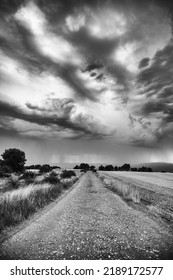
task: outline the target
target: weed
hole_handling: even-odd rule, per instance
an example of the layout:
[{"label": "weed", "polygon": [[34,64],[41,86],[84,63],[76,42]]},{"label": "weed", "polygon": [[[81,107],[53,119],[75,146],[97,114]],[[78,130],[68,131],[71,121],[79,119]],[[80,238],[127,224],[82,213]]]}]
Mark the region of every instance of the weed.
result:
[{"label": "weed", "polygon": [[60,183],[60,180],[57,175],[53,170],[49,175],[46,176],[43,180],[44,183],[55,184]]}]

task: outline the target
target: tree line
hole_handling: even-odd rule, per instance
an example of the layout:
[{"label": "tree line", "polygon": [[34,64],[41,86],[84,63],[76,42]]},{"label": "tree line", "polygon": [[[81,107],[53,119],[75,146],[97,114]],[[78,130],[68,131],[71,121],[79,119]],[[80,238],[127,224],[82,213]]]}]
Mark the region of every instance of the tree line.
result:
[{"label": "tree line", "polygon": [[[58,166],[51,166],[48,164],[41,165],[39,164],[35,165],[25,166],[26,158],[25,153],[22,151],[18,149],[14,148],[9,148],[11,149],[6,149],[2,155],[1,154],[2,158],[0,161],[0,172],[3,173],[13,173],[11,172],[21,173],[28,169],[31,170],[31,169],[35,169],[39,170],[40,173],[44,173],[52,171],[54,169],[61,168]],[[148,172],[152,172],[152,168],[143,166],[144,167],[135,168],[130,166],[130,164],[126,163],[121,166],[105,165],[106,166],[100,165],[97,170],[104,171],[133,171]],[[83,171],[87,171],[90,170],[94,172],[96,172],[97,168],[93,165],[90,165],[86,163],[81,163],[80,165],[76,165],[73,169],[79,169]]]},{"label": "tree line", "polygon": [[[100,165],[98,168],[98,170],[103,171],[131,171],[138,172],[136,171],[141,172],[152,172],[152,168],[143,166],[138,168],[132,167],[131,168],[130,164],[126,163],[121,166],[105,165],[106,166]],[[87,170],[95,171],[96,169],[96,167],[92,165],[90,167],[90,165],[86,163],[82,163],[79,165],[77,165],[73,168],[75,169],[79,169],[89,171]]]},{"label": "tree line", "polygon": [[16,172],[14,173],[22,173],[26,170],[36,169],[39,170],[40,173],[46,173],[51,171],[54,169],[61,168],[58,166],[50,166],[49,164],[45,164],[41,165],[41,164],[25,166],[26,158],[25,153],[22,151],[18,149],[14,148],[9,148],[11,149],[6,149],[3,154],[1,154],[2,159],[0,159],[0,174]]}]

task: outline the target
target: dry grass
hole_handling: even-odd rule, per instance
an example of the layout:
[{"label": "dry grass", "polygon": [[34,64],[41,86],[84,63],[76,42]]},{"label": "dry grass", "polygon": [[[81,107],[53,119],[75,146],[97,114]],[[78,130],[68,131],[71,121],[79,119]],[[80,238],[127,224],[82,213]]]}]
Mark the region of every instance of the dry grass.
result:
[{"label": "dry grass", "polygon": [[102,175],[100,175],[100,178],[105,184],[109,189],[121,196],[126,200],[129,200],[134,202],[135,203],[140,203],[140,198],[141,200],[139,189],[134,186],[130,185],[120,181],[117,184],[114,179],[113,181],[112,179]]},{"label": "dry grass", "polygon": [[[158,177],[161,177],[161,182],[159,187],[158,182],[156,175],[151,175],[146,173],[144,174],[137,174],[135,180],[135,174],[121,172],[120,174],[116,173],[117,174],[111,173],[112,174],[99,173],[99,176],[105,184],[105,186],[125,199],[133,202],[139,205],[134,206],[141,208],[137,208],[144,211],[150,215],[154,217],[154,219],[158,218],[165,221],[169,224],[173,225],[173,192],[172,187],[165,187],[170,185],[170,182],[172,182],[173,176],[172,174],[163,175],[158,173]],[[150,183],[148,177],[153,177],[153,178]],[[162,187],[162,185],[165,181],[165,183]],[[141,180],[137,179],[140,178]]]},{"label": "dry grass", "polygon": [[62,192],[64,190],[71,187],[78,179],[76,177],[71,179],[59,182],[55,184],[46,183],[41,182],[36,184],[35,183],[22,187],[5,192],[0,195],[0,231],[7,227],[16,225],[23,220],[28,218],[31,215],[36,212],[41,208],[48,204],[57,198]]}]

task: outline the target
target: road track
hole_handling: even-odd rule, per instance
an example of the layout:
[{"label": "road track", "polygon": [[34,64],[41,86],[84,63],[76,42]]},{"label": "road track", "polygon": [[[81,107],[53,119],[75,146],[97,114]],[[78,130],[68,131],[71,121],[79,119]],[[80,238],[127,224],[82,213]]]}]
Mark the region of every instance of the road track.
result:
[{"label": "road track", "polygon": [[77,185],[62,199],[54,202],[48,211],[42,210],[39,215],[34,215],[24,227],[20,224],[20,229],[0,244],[0,259],[63,259],[73,260],[82,259],[168,259],[172,258],[173,238],[172,232],[144,213],[129,206],[125,201],[105,187],[99,178],[91,172],[88,172],[82,176]]}]

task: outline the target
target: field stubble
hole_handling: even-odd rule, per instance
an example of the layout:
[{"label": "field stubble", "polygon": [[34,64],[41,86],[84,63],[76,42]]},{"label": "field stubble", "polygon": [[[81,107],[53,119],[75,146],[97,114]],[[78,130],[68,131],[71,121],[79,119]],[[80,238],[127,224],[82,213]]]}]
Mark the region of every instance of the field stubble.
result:
[{"label": "field stubble", "polygon": [[[155,174],[151,174],[147,173],[139,174],[131,172],[99,172],[100,179],[104,182],[105,186],[115,193],[121,197],[133,207],[137,208],[146,212],[155,218],[160,218],[173,227],[173,189],[171,183],[173,180],[173,174],[168,174],[168,176],[163,175],[159,173]],[[161,183],[159,184],[159,179]]]}]

